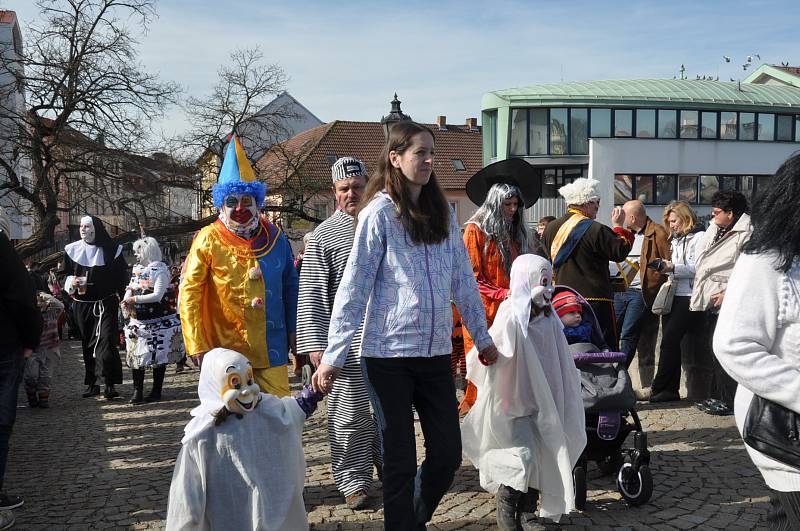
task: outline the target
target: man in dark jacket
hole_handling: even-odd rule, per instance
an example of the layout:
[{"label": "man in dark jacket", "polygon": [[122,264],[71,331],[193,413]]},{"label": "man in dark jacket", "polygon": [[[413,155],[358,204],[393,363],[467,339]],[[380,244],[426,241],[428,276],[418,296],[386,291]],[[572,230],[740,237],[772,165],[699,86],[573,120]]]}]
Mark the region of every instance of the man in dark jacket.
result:
[{"label": "man in dark jacket", "polygon": [[8,223],[4,213],[0,208],[0,272],[0,520],[13,522],[13,515],[10,510],[23,505],[23,500],[17,496],[8,495],[3,490],[3,482],[9,447],[9,441],[16,416],[18,387],[22,378],[25,358],[31,356],[33,351],[38,345],[42,330],[42,318],[37,305],[32,281],[24,265],[16,253],[8,237]]},{"label": "man in dark jacket", "polygon": [[622,226],[625,218],[622,208],[614,207],[611,217],[612,228],[595,221],[600,203],[599,180],[580,178],[558,189],[568,206],[567,214],[549,223],[542,237],[542,242],[553,264],[556,282],[571,287],[587,299],[595,312],[608,346],[614,350],[618,350],[618,339],[616,327],[612,287],[608,265],[609,261],[619,262],[624,260],[630,252],[634,238],[632,233]]}]

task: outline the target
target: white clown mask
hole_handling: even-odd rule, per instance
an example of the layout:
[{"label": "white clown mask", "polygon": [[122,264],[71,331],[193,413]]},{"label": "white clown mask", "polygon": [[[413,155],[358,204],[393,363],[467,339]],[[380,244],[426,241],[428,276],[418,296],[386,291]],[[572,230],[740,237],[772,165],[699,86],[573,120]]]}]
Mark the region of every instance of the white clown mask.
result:
[{"label": "white clown mask", "polygon": [[251,412],[257,406],[261,399],[259,386],[255,383],[251,364],[242,354],[228,349],[216,348],[206,354],[203,359],[198,390],[202,403],[207,405],[211,409],[217,409],[224,405],[230,412],[242,415]]},{"label": "white clown mask", "polygon": [[89,216],[85,216],[80,219],[79,234],[82,240],[87,244],[93,244],[95,240],[95,230],[92,218]]},{"label": "white clown mask", "polygon": [[231,194],[225,197],[220,213],[220,217],[228,229],[239,236],[249,238],[258,226],[259,212],[258,206],[255,199],[252,195],[242,194]]},{"label": "white clown mask", "polygon": [[553,275],[551,264],[545,259],[537,255],[525,254],[518,257],[512,264],[510,275],[510,286],[511,294],[509,298],[514,316],[526,336],[532,303],[538,308],[543,308],[550,304],[554,289],[552,279]]}]

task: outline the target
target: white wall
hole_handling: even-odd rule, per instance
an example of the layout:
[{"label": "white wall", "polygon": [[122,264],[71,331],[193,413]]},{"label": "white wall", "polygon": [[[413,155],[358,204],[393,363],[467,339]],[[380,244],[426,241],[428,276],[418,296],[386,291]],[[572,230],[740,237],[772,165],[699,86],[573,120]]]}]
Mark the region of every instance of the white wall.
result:
[{"label": "white wall", "polygon": [[[589,176],[601,181],[603,198],[597,220],[607,223],[610,218],[614,195],[613,183],[615,174],[654,174],[721,175],[725,174],[740,175],[772,175],[789,156],[800,149],[800,144],[795,143],[695,140],[611,139],[590,139],[589,145],[590,151]],[[660,220],[663,206],[649,206],[648,215],[655,220]],[[698,206],[696,210],[700,216],[707,214],[711,207]]]}]

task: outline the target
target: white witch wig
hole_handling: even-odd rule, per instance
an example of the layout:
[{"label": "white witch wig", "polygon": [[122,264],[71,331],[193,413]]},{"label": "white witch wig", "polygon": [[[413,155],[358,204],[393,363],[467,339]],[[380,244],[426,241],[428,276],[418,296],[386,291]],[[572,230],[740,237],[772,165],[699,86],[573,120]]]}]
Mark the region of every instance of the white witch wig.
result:
[{"label": "white witch wig", "polygon": [[158,243],[153,237],[144,237],[134,242],[133,247],[134,252],[142,250],[143,259],[142,265],[146,266],[154,262],[158,262],[162,261],[162,254]]},{"label": "white witch wig", "polygon": [[[486,198],[481,206],[469,221],[475,223],[487,236],[485,254],[490,241],[494,241],[501,255],[506,275],[510,274],[511,264],[511,242],[516,242],[519,246],[520,254],[526,254],[529,249],[529,239],[526,224],[523,218],[524,203],[520,189],[515,185],[503,183],[496,183],[489,190]],[[519,201],[519,206],[510,223],[505,221],[502,214],[502,206],[504,201],[513,197],[517,197]]]},{"label": "white witch wig", "polygon": [[565,185],[558,189],[559,194],[564,198],[567,205],[583,205],[592,201],[600,200],[599,181],[591,178],[579,178],[571,183]]}]

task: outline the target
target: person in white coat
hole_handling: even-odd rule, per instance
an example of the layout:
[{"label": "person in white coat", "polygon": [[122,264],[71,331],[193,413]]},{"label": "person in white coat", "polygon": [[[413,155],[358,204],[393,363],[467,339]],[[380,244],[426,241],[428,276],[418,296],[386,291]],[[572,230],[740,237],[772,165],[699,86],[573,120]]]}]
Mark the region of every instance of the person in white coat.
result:
[{"label": "person in white coat", "polygon": [[[800,155],[796,154],[786,161],[777,172],[768,189],[755,202],[752,217],[753,231],[733,269],[722,304],[713,341],[715,355],[724,369],[738,384],[735,394],[734,411],[737,426],[741,433],[753,396],[757,395],[800,414],[800,209]],[[774,491],[770,519],[771,529],[800,529],[800,467],[783,463],[745,445],[751,459],[761,473],[768,487]]]},{"label": "person in white coat", "polygon": [[461,428],[464,453],[479,471],[481,487],[496,495],[498,528],[502,531],[516,531],[518,522],[524,531],[543,528],[536,517],[536,505],[541,497],[540,516],[556,521],[575,508],[572,471],[586,444],[585,421],[579,372],[576,367],[559,319],[552,307],[552,266],[545,258],[526,253],[515,260],[510,271],[510,297],[501,304],[489,332],[500,354],[495,365],[486,366],[479,359],[478,351],[473,348],[468,354],[468,378],[479,388],[477,401],[465,418]]}]

